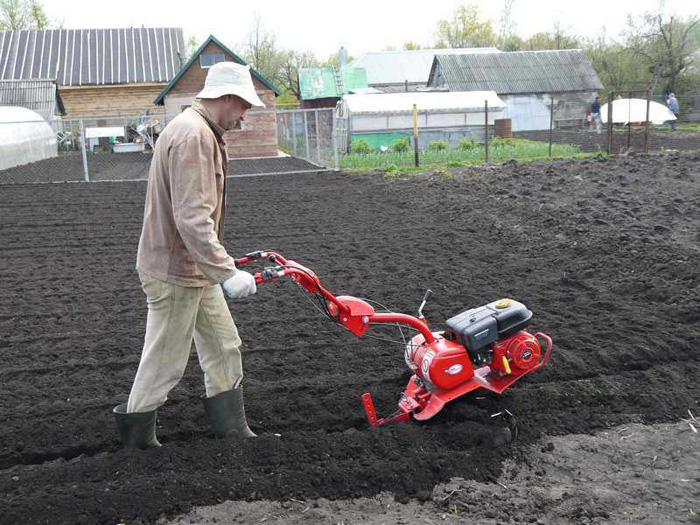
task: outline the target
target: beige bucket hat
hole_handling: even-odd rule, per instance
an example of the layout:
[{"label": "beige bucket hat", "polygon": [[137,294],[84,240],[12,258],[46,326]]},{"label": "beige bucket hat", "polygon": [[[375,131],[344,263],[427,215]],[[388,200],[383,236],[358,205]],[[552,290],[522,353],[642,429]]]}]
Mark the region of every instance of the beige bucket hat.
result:
[{"label": "beige bucket hat", "polygon": [[258,96],[255,89],[250,71],[250,66],[226,61],[228,62],[220,62],[210,67],[205,82],[205,88],[195,97],[202,99],[215,99],[225,95],[235,95],[245,100],[253,106],[265,108],[265,106]]}]

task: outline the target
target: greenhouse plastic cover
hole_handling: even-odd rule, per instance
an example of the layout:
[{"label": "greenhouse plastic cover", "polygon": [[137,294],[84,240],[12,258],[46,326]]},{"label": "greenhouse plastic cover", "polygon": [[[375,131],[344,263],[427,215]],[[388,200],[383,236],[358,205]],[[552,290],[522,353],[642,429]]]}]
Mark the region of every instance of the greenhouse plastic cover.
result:
[{"label": "greenhouse plastic cover", "polygon": [[[612,117],[613,123],[625,124],[629,123],[646,122],[646,99],[634,99],[618,99],[613,101],[612,106]],[[657,102],[650,101],[649,114],[649,120],[652,124],[657,125],[663,124],[664,122],[676,120],[675,115],[665,106]],[[608,113],[608,104],[606,103],[601,108],[601,119],[603,123],[607,123]]]},{"label": "greenhouse plastic cover", "polygon": [[351,114],[370,113],[400,113],[411,112],[415,103],[419,112],[444,111],[456,110],[461,111],[484,111],[485,101],[488,101],[489,110],[498,111],[505,110],[506,105],[497,95],[494,91],[474,91],[470,92],[415,92],[388,94],[361,94],[343,95],[342,100]]},{"label": "greenhouse plastic cover", "polygon": [[29,163],[48,158],[57,156],[57,142],[55,134],[51,127],[40,115],[33,111],[25,108],[14,106],[0,107],[0,170],[15,166]]}]

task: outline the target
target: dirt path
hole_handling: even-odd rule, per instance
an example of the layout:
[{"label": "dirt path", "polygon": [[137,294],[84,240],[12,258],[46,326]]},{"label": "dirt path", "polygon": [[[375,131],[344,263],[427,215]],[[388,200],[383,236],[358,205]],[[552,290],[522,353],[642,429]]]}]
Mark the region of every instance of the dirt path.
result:
[{"label": "dirt path", "polygon": [[[0,344],[3,361],[0,378],[0,523],[147,523],[225,501],[350,500],[390,492],[397,502],[430,501],[434,486],[456,478],[492,484],[504,474],[504,459],[526,460],[529,447],[544,435],[565,437],[629,425],[677,422],[689,409],[700,414],[700,308],[697,301],[700,272],[700,153],[466,168],[451,172],[398,179],[349,174],[233,179],[230,186],[226,244],[235,255],[258,249],[274,249],[314,269],[331,291],[375,299],[399,312],[415,312],[426,287],[436,292],[425,311],[435,331],[458,312],[506,296],[521,300],[535,312],[535,327],[551,334],[556,346],[548,366],[522,380],[501,397],[477,393],[452,403],[431,422],[368,430],[359,396],[371,391],[380,414],[392,411],[409,376],[400,344],[353,336],[324,321],[291,282],[262,285],[257,295],[231,307],[245,345],[246,404],[253,429],[266,435],[248,442],[212,440],[199,397],[204,388],[194,352],[182,382],[159,412],[158,433],[164,448],[137,453],[120,450],[110,408],[126,399],[139,359],[145,325],[145,302],[133,267],[141,223],[145,183],[69,184],[1,187]],[[498,437],[514,421],[491,415],[508,409],[517,419],[518,441],[496,447]],[[400,339],[394,330],[372,332],[385,339]]]}]

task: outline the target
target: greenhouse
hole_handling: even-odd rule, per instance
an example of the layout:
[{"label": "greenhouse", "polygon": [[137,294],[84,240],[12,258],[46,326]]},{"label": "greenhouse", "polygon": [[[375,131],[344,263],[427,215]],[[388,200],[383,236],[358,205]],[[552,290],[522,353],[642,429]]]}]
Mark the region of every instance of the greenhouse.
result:
[{"label": "greenhouse", "polygon": [[57,156],[57,140],[54,132],[50,125],[37,113],[25,108],[14,106],[0,107],[0,170]]},{"label": "greenhouse", "polygon": [[418,114],[419,148],[423,149],[431,141],[444,141],[454,146],[461,140],[465,139],[483,142],[486,117],[486,103],[488,103],[488,124],[493,127],[495,119],[502,119],[507,105],[493,91],[477,91],[473,92],[413,92],[390,94],[352,94],[343,96],[336,109],[341,151],[350,147],[349,143],[363,139],[374,149],[392,146],[398,140],[412,137],[413,127],[413,106],[416,105]]}]

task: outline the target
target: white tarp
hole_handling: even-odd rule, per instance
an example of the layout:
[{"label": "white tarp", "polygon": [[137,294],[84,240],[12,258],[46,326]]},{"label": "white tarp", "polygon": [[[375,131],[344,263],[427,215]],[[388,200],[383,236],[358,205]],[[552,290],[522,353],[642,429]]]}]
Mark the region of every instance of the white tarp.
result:
[{"label": "white tarp", "polygon": [[0,107],[0,169],[6,169],[14,166],[21,165],[56,156],[57,152],[57,141],[55,133],[49,124],[37,113],[26,108],[14,106]]},{"label": "white tarp", "polygon": [[470,112],[483,112],[485,107],[485,101],[488,101],[489,111],[498,112],[505,110],[506,105],[494,91],[474,91],[470,92],[416,92],[385,94],[356,94],[344,95],[341,100],[341,117],[347,117],[348,115],[367,113],[379,114],[384,113],[411,113],[415,103],[419,112],[441,111]]},{"label": "white tarp", "polygon": [[[612,106],[612,117],[613,123],[619,124],[636,123],[642,123],[647,121],[646,112],[647,103],[646,99],[618,99],[613,101]],[[655,125],[659,125],[669,121],[676,120],[675,116],[667,107],[660,103],[651,101],[649,109],[649,121]],[[601,108],[601,119],[603,123],[607,123],[608,115],[608,104],[606,103]]]}]

